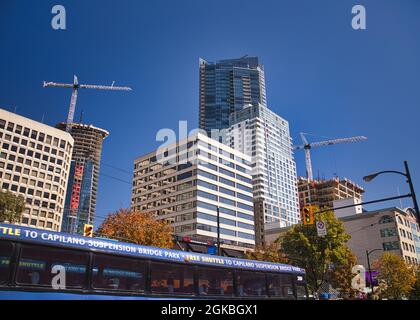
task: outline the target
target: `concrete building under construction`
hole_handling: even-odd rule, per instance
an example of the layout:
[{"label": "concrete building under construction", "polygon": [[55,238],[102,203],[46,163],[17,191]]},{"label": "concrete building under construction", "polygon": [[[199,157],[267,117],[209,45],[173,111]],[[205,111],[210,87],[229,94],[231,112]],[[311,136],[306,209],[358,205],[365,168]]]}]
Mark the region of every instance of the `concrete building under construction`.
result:
[{"label": "concrete building under construction", "polygon": [[314,205],[322,209],[334,208],[333,201],[342,199],[353,198],[358,202],[362,202],[362,195],[364,192],[363,188],[350,180],[346,178],[341,179],[339,178],[335,178],[327,180],[309,180],[300,176],[298,179],[298,189],[300,206],[301,208],[306,205]]},{"label": "concrete building under construction", "polygon": [[[79,123],[72,123],[70,133],[74,140],[74,144],[67,192],[62,227],[62,232],[75,233],[83,234],[83,228],[84,224],[93,224],[94,222],[99,175],[103,140],[109,135],[108,131],[90,125]],[[66,131],[66,123],[58,123],[57,127]]]}]

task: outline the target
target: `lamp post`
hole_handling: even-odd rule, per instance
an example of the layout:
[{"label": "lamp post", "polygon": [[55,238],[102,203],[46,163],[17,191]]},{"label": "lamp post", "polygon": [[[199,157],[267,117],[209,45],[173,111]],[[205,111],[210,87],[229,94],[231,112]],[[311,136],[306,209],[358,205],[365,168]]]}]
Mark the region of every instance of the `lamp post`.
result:
[{"label": "lamp post", "polygon": [[392,170],[381,171],[376,173],[371,174],[364,177],[363,178],[364,181],[367,182],[371,181],[379,175],[385,173],[394,173],[405,176],[407,180],[406,182],[409,184],[410,191],[410,195],[413,201],[413,203],[414,209],[416,214],[417,222],[420,223],[420,213],[417,201],[415,192],[410,173],[407,161],[404,161],[405,171],[405,173],[403,172]]},{"label": "lamp post", "polygon": [[220,210],[218,205],[217,207],[217,248],[218,256],[222,255],[221,254],[220,239]]},{"label": "lamp post", "polygon": [[370,251],[366,250],[366,254],[367,258],[368,267],[370,282],[371,293],[373,296],[373,279],[371,269],[370,260],[369,258],[370,254],[376,251],[382,251],[382,249],[374,249]]}]

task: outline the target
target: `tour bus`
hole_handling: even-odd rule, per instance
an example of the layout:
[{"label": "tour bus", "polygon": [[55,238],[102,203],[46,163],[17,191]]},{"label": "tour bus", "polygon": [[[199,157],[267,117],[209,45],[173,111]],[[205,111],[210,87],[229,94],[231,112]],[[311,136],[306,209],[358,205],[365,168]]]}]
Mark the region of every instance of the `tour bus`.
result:
[{"label": "tour bus", "polygon": [[54,232],[14,225],[0,224],[0,299],[53,300],[74,299],[78,300],[93,299],[269,299],[307,299],[308,295],[305,279],[305,270],[290,265],[234,258],[144,246],[116,241],[109,239],[84,237],[77,235]]}]

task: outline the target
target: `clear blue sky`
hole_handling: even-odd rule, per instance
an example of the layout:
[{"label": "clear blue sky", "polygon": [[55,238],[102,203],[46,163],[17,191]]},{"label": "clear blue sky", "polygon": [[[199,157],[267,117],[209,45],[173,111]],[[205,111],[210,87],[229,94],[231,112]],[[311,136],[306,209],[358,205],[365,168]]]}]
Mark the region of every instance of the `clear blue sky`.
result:
[{"label": "clear blue sky", "polygon": [[[403,169],[402,160],[408,160],[413,174],[415,186],[420,189],[419,132],[420,96],[420,0],[373,0],[365,1],[331,0],[245,1],[241,0],[207,1],[193,0],[161,1],[62,0],[46,1],[0,0],[0,106],[23,115],[52,125],[66,118],[71,90],[41,87],[43,81],[71,82],[74,73],[82,83],[129,85],[135,90],[130,93],[101,92],[92,90],[80,92],[76,113],[76,120],[83,108],[85,121],[111,131],[104,145],[103,162],[131,172],[135,158],[159,146],[154,137],[160,128],[177,128],[178,120],[188,120],[190,129],[196,128],[198,120],[198,58],[202,57],[210,61],[247,55],[258,55],[265,66],[268,106],[289,121],[292,135],[297,143],[300,130],[316,135],[308,137],[313,140],[364,134],[370,139],[366,142],[321,148],[312,152],[314,173],[326,178],[336,174],[347,177],[366,187],[365,200],[373,199],[405,192],[407,188],[401,176],[384,176],[368,184],[363,183],[362,176],[372,171],[387,169]],[[102,175],[100,182],[97,211],[99,216],[130,204],[131,186]],[[351,7],[356,4],[364,4],[367,11],[367,30],[357,32],[351,28]],[[67,31],[56,31],[51,28],[51,8],[56,4],[63,4],[67,11]],[[131,175],[103,165],[102,173],[130,181]],[[303,153],[297,153],[296,158],[299,174],[304,175],[305,170]],[[387,203],[383,207],[399,203]]]}]

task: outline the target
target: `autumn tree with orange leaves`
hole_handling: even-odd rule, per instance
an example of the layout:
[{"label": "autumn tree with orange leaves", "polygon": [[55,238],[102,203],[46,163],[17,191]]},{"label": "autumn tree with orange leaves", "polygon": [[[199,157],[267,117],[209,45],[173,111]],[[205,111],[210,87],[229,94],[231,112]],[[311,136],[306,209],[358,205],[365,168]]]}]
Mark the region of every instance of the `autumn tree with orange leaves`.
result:
[{"label": "autumn tree with orange leaves", "polygon": [[172,248],[173,246],[172,228],[165,220],[156,220],[152,213],[145,213],[133,210],[121,209],[116,212],[109,215],[100,226],[96,233],[96,235],[121,241],[134,243],[142,245],[153,246],[163,248]]}]

